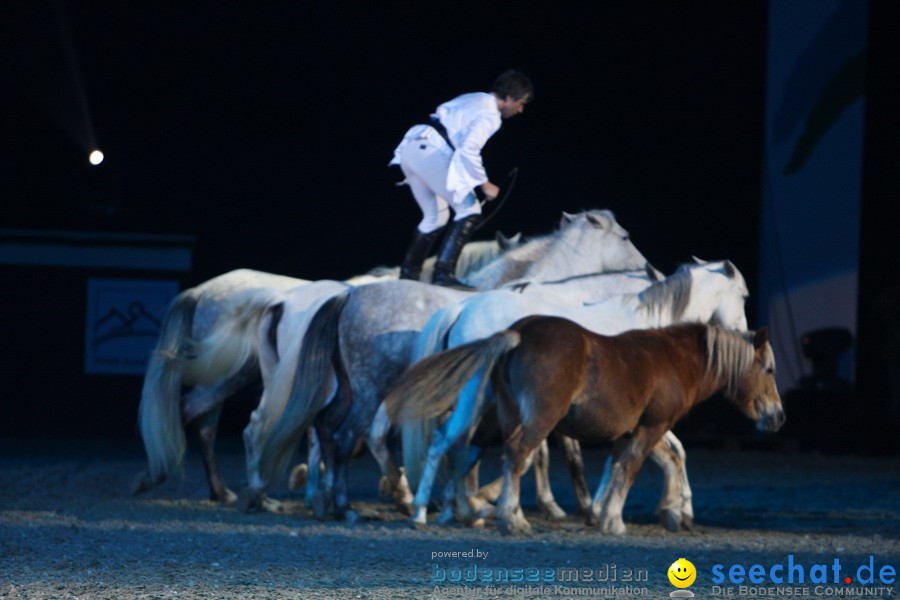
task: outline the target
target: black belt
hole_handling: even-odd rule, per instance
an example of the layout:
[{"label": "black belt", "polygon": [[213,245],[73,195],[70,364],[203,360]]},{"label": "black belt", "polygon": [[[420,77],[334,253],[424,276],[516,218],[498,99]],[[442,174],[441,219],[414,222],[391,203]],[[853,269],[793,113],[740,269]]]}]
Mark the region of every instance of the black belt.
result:
[{"label": "black belt", "polygon": [[[435,131],[437,131],[450,147],[455,151],[455,147],[450,139],[446,129],[439,119],[431,116],[429,124]],[[479,201],[484,202],[486,197],[480,186],[476,186],[472,191],[473,193]]]},{"label": "black belt", "polygon": [[455,147],[451,141],[448,134],[446,129],[439,119],[431,117],[429,121],[429,126],[436,130],[452,149],[455,150]]}]

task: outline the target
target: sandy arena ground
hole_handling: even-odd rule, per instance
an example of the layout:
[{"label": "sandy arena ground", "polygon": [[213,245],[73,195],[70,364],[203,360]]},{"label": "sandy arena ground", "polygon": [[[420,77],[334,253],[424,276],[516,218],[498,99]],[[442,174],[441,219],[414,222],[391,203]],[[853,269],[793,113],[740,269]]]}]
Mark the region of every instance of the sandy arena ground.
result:
[{"label": "sandy arena ground", "polygon": [[[432,579],[457,567],[463,579],[473,566],[496,569],[577,567],[615,574],[616,580],[579,584],[599,597],[667,597],[673,589],[665,573],[678,557],[687,557],[700,573],[691,589],[697,597],[724,597],[713,592],[712,566],[787,564],[788,556],[807,568],[839,559],[846,575],[873,557],[876,573],[885,563],[900,569],[900,458],[844,456],[792,452],[688,450],[697,521],[695,531],[671,534],[658,525],[653,514],[660,488],[658,471],[648,464],[637,481],[624,512],[629,529],[625,537],[602,537],[574,515],[557,524],[535,514],[532,475],[523,478],[523,503],[534,530],[526,537],[502,537],[490,521],[484,530],[433,526],[426,530],[412,530],[391,505],[377,498],[377,467],[368,456],[358,459],[352,471],[352,499],[366,520],[353,525],[315,520],[297,495],[283,487],[272,494],[286,500],[284,514],[245,514],[209,502],[197,449],[189,448],[185,478],[134,498],[128,493],[132,478],[145,464],[138,440],[74,440],[45,444],[38,440],[0,440],[0,598],[203,598],[426,598],[466,592],[466,588]],[[501,583],[492,588],[478,582],[467,584],[480,597],[563,597],[579,593],[571,583],[559,589],[547,583]],[[223,472],[235,490],[243,481],[242,450],[238,439],[225,439],[219,443]],[[562,468],[554,470],[554,490],[561,505],[571,513],[575,507],[568,476]],[[596,486],[603,450],[586,451],[591,486]],[[433,552],[487,552],[487,558],[432,558]],[[647,570],[647,581],[625,582],[627,571]]]}]

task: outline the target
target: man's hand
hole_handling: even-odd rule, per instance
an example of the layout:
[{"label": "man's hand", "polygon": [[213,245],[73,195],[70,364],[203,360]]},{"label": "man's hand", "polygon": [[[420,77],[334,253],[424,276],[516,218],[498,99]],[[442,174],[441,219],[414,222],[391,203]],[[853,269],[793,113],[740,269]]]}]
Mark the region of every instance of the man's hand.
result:
[{"label": "man's hand", "polygon": [[486,183],[481,184],[481,188],[488,202],[497,198],[499,194],[500,190],[497,186],[489,181],[485,182]]}]

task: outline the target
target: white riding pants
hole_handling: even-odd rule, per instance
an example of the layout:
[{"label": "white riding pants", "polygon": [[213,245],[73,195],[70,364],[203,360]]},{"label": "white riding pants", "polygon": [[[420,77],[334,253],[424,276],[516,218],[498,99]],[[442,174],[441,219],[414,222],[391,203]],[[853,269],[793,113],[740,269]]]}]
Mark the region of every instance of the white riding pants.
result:
[{"label": "white riding pants", "polygon": [[423,218],[417,229],[423,233],[430,233],[444,226],[449,221],[449,208],[452,207],[457,221],[472,215],[481,213],[481,206],[473,193],[469,193],[458,203],[453,203],[453,193],[447,189],[447,177],[453,150],[438,132],[426,125],[417,125],[410,129],[399,152],[400,166],[413,195],[423,214]]}]

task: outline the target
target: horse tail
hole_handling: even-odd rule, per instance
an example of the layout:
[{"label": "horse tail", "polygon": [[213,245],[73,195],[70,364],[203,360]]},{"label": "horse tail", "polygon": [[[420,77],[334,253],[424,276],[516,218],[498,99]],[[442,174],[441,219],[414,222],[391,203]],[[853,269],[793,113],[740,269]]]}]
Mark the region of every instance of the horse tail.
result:
[{"label": "horse tail", "polygon": [[[268,432],[262,435],[254,449],[257,456],[256,471],[262,482],[271,483],[285,472],[296,445],[317,414],[321,411],[334,389],[335,365],[339,348],[338,331],[340,316],[350,297],[349,289],[332,297],[321,305],[310,321],[305,334],[292,344],[279,364],[278,371],[281,376],[274,378],[281,387],[272,394],[267,394],[265,408],[261,405],[257,412],[263,421],[271,424]],[[256,481],[252,471],[249,476],[251,482]]]},{"label": "horse tail", "polygon": [[[435,418],[410,420],[400,424],[404,468],[408,480],[416,487],[420,479],[426,453],[431,441],[432,432],[437,423]],[[448,336],[462,309],[461,305],[458,303],[438,310],[430,319],[417,339],[410,364],[414,364],[426,357],[434,355],[446,349]]]},{"label": "horse tail", "polygon": [[[385,403],[392,422],[402,424],[438,417],[452,408],[464,386],[482,369],[482,376],[475,404],[481,405],[485,384],[497,361],[520,343],[520,333],[510,330],[505,330],[486,338],[425,358],[408,369],[387,397]],[[404,446],[404,467],[421,463],[427,447],[422,444],[408,451]],[[412,475],[407,469],[407,477],[412,488],[418,487],[420,473],[414,468]],[[472,411],[473,419],[481,412],[477,409]]]},{"label": "horse tail", "polygon": [[281,298],[280,292],[268,291],[238,305],[229,313],[218,319],[209,335],[199,341],[191,341],[187,350],[172,358],[182,364],[184,381],[191,385],[207,385],[226,380],[237,374],[250,362],[256,360],[259,354],[259,341],[258,330],[263,319]]},{"label": "horse tail", "polygon": [[186,442],[181,416],[181,397],[182,375],[180,363],[171,358],[181,354],[189,337],[199,296],[195,287],[179,293],[166,310],[157,344],[150,356],[143,384],[138,414],[138,425],[148,459],[148,486],[154,485],[181,470]]}]

